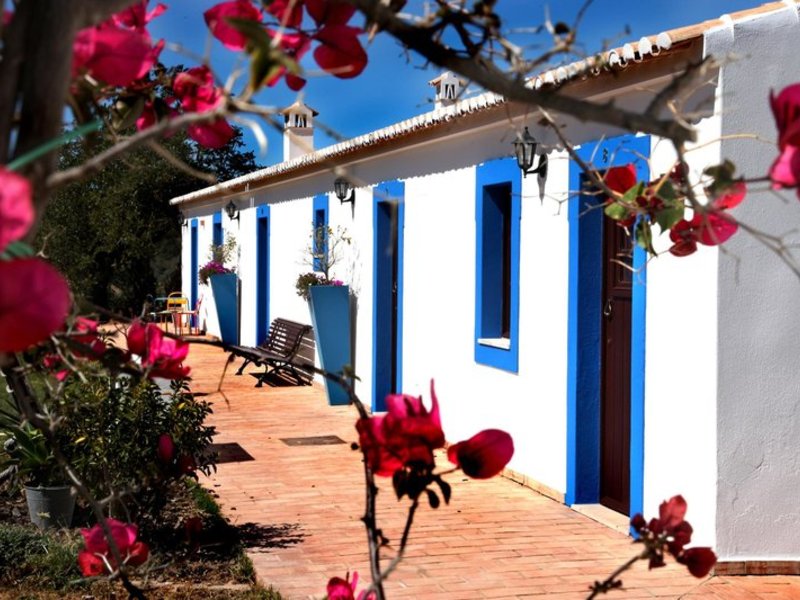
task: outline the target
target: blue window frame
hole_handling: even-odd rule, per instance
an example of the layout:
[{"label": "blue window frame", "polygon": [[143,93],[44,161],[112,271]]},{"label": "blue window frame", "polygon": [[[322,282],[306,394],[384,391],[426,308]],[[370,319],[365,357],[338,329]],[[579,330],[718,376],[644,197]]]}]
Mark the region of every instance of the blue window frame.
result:
[{"label": "blue window frame", "polygon": [[476,283],[475,306],[475,362],[511,372],[518,373],[519,335],[519,279],[521,192],[521,173],[514,159],[504,158],[485,163],[477,167],[476,188]]},{"label": "blue window frame", "polygon": [[223,245],[224,238],[222,224],[222,217],[221,212],[222,211],[214,213],[213,218],[213,223],[212,240],[214,245],[219,246]]},{"label": "blue window frame", "polygon": [[321,257],[327,257],[328,247],[328,195],[316,195],[313,200],[313,212],[312,217],[313,229],[312,240],[313,250],[315,257],[313,260],[313,270],[317,272],[325,271],[326,260]]},{"label": "blue window frame", "polygon": [[191,274],[190,283],[190,291],[191,309],[194,310],[197,305],[198,297],[198,281],[199,277],[198,252],[198,219],[192,219],[190,226],[190,270]]}]

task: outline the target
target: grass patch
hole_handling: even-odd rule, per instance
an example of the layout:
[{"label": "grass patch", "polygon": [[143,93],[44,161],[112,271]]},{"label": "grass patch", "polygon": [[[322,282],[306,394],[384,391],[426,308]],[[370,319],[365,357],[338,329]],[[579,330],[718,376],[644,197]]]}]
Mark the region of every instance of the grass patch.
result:
[{"label": "grass patch", "polygon": [[63,589],[70,587],[71,583],[81,578],[76,561],[76,556],[82,543],[78,532],[66,531],[41,532],[31,526],[8,524],[0,524],[0,587],[16,587],[24,584],[25,588]]}]

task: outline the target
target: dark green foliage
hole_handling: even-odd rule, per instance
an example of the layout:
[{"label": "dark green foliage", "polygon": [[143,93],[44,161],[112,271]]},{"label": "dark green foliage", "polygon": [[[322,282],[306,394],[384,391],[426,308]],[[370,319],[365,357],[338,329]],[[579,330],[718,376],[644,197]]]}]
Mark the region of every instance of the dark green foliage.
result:
[{"label": "dark green foliage", "polygon": [[[138,314],[146,294],[163,295],[180,288],[180,226],[177,208],[168,205],[169,199],[209,185],[169,163],[146,147],[126,153],[124,159],[111,163],[93,176],[58,192],[46,209],[37,241],[45,253],[66,276],[75,294],[97,305],[124,314]],[[223,149],[200,149],[181,133],[161,142],[172,154],[195,169],[212,173],[221,181],[258,169],[252,152],[244,152],[240,129],[231,142]],[[109,142],[99,141],[88,146],[84,140],[64,146],[61,157],[61,168],[68,168],[82,163],[108,146]]]}]

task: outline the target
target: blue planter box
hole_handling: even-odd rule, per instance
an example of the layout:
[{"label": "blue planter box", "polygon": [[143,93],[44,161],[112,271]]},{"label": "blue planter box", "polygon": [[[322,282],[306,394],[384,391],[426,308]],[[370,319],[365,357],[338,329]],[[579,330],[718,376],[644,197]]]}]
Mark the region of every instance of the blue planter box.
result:
[{"label": "blue planter box", "polygon": [[[350,311],[349,286],[312,286],[309,288],[311,313],[316,341],[316,346],[322,369],[332,373],[341,374],[345,365],[352,365],[350,325]],[[350,399],[345,389],[337,383],[325,378],[325,384],[329,405],[349,405]]]},{"label": "blue planter box", "polygon": [[238,276],[234,273],[210,275],[209,279],[215,303],[220,329],[220,335],[223,342],[227,344],[239,344],[238,295]]}]

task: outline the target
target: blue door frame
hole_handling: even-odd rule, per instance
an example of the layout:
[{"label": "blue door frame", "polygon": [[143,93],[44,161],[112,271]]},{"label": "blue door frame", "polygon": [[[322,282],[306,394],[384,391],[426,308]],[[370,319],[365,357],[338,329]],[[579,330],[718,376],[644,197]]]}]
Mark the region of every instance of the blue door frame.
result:
[{"label": "blue door frame", "polygon": [[[602,202],[598,197],[581,195],[569,202],[569,266],[567,424],[567,477],[566,504],[598,503],[599,499],[600,479],[601,310],[602,278],[602,237],[603,211],[599,209],[586,210]],[[643,499],[644,451],[644,374],[645,362],[646,252],[634,244],[633,267],[631,343],[630,515],[642,512]],[[598,170],[634,163],[639,181],[649,181],[650,137],[629,135],[609,139],[600,143],[583,145],[577,151],[581,159],[594,165]],[[573,160],[570,164],[570,190],[582,189],[581,169]]]},{"label": "blue door frame", "polygon": [[256,267],[257,271],[256,282],[256,344],[262,343],[267,337],[269,325],[269,287],[270,253],[269,243],[270,233],[270,207],[266,205],[257,206],[257,254]]},{"label": "blue door frame", "polygon": [[[198,298],[198,279],[199,275],[198,254],[198,219],[192,219],[190,226],[190,292],[191,310],[196,309]],[[192,317],[199,319],[199,317]],[[195,322],[193,325],[197,325]]]},{"label": "blue door frame", "polygon": [[[393,181],[378,185],[373,191],[374,204],[373,217],[374,245],[373,258],[373,381],[372,411],[386,411],[385,396],[391,393],[399,393],[402,388],[402,335],[404,216],[404,182]],[[392,303],[394,285],[396,285],[396,313]],[[394,211],[396,215],[396,223],[391,219]],[[395,343],[386,343],[394,338]],[[394,235],[396,231],[396,252]],[[392,210],[393,205],[397,207],[396,211]]]}]

